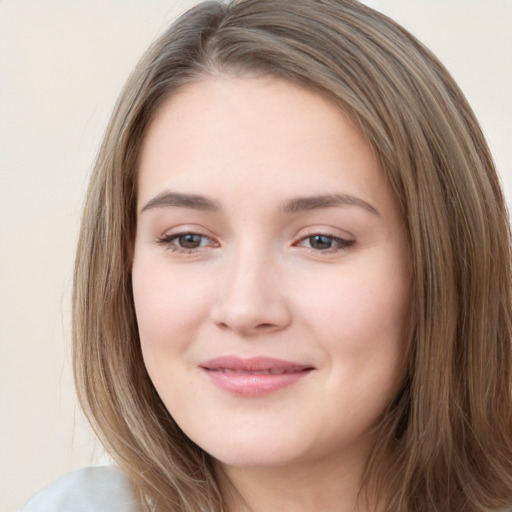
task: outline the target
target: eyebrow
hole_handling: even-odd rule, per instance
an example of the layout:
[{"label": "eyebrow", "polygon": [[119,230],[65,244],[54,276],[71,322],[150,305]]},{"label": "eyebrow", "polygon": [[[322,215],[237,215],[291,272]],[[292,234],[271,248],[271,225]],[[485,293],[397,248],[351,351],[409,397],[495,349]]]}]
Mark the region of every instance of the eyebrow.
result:
[{"label": "eyebrow", "polygon": [[348,206],[354,206],[359,207],[377,216],[381,215],[374,206],[358,197],[347,194],[328,194],[326,195],[319,195],[293,198],[283,203],[282,208],[283,211],[289,213],[294,213],[325,208]]},{"label": "eyebrow", "polygon": [[153,198],[141,209],[141,213],[151,209],[169,207],[174,207],[192,209],[212,212],[220,210],[220,205],[215,201],[200,195],[179,193],[164,191]]},{"label": "eyebrow", "polygon": [[[374,206],[360,198],[347,194],[323,194],[325,195],[306,196],[302,196],[290,199],[284,202],[281,206],[281,210],[286,213],[295,213],[325,208],[349,206],[354,206],[359,207],[377,216],[381,216]],[[152,198],[142,209],[140,213],[149,210],[157,208],[173,207],[191,209],[212,212],[217,212],[221,210],[220,206],[218,202],[201,195],[180,193],[165,191]]]}]

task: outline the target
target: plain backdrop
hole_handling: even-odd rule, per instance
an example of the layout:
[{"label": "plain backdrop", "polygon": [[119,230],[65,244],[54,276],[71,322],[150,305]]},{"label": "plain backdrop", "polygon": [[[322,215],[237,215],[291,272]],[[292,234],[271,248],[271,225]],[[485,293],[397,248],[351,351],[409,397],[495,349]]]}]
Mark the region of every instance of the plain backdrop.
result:
[{"label": "plain backdrop", "polygon": [[[81,205],[92,164],[111,110],[124,81],[148,44],[178,15],[197,1],[181,0],[0,0],[0,512],[13,512],[35,492],[62,473],[84,465],[108,461],[94,439],[76,404],[70,368],[70,297],[74,253]],[[512,120],[512,0],[367,0],[368,4],[396,19],[429,46],[440,57],[462,87],[481,122],[501,174],[508,198],[512,198]]]}]

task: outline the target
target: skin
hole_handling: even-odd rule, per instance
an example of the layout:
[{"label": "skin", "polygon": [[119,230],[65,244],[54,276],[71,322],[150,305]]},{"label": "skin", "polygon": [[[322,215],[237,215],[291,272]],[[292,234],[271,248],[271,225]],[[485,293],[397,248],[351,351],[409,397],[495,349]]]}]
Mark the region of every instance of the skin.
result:
[{"label": "skin", "polygon": [[[242,77],[209,77],[188,86],[167,100],[151,123],[143,144],[139,165],[137,230],[132,271],[134,298],[144,360],[150,376],[165,405],[185,433],[216,460],[231,511],[295,510],[354,511],[363,467],[375,440],[371,431],[400,387],[409,311],[410,277],[406,240],[400,215],[383,172],[363,135],[353,122],[328,100],[315,93],[278,79]],[[261,396],[237,396],[214,385],[199,365],[206,360],[224,355],[273,357],[311,366],[312,372],[292,385]],[[341,204],[295,202],[295,209],[282,207],[299,197],[327,196],[342,195]],[[161,197],[169,192],[202,196],[214,203],[215,209],[204,209],[206,204]]]}]

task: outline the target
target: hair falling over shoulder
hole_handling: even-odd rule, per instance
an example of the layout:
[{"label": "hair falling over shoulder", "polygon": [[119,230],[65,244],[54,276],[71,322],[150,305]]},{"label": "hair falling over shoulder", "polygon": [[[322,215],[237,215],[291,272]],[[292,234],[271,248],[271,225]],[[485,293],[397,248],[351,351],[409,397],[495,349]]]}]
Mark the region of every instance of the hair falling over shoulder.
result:
[{"label": "hair falling over shoulder", "polygon": [[508,216],[494,164],[478,124],[464,96],[440,62],[410,34],[388,18],[354,0],[239,0],[232,2],[203,2],[182,16],[149,48],[129,79],[116,106],[97,158],[84,209],[75,268],[73,321],[75,379],[81,404],[102,443],[132,482],[141,511],[220,512],[226,510],[210,456],[190,441],[174,422],[153,387],[142,360],[131,288],[131,255],[135,234],[137,161],[145,131],[164,100],[187,84],[215,74],[257,74],[274,76],[299,84],[329,98],[359,124],[381,163],[398,202],[408,238],[413,279],[411,324],[404,385],[376,427],[377,441],[367,464],[364,482],[370,503],[380,502],[379,512],[484,512],[509,510],[512,503],[511,296],[512,277]]}]

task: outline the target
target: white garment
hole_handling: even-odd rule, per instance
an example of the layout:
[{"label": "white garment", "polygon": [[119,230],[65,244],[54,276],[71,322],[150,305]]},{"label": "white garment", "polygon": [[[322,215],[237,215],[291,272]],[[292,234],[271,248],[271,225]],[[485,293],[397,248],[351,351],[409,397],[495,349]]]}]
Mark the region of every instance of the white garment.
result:
[{"label": "white garment", "polygon": [[126,477],[116,468],[109,466],[98,466],[96,467],[88,467],[63,475],[28,501],[19,512],[135,512],[134,500]]}]

